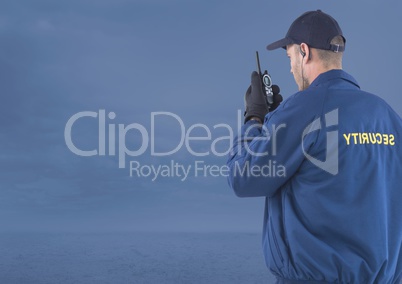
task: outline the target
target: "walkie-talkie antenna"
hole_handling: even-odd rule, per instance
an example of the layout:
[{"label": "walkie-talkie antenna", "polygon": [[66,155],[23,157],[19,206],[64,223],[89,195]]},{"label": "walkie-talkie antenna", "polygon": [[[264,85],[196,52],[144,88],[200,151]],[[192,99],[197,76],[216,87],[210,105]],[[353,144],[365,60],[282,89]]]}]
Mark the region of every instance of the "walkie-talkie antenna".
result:
[{"label": "walkie-talkie antenna", "polygon": [[256,51],[256,55],[257,67],[259,74],[260,75],[262,75],[260,64],[259,55],[258,51]]}]

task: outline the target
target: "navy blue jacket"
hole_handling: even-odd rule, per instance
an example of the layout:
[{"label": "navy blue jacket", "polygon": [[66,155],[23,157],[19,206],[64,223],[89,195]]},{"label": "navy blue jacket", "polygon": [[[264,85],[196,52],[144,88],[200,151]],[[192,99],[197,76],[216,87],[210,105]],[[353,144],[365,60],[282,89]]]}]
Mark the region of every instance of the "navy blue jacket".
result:
[{"label": "navy blue jacket", "polygon": [[293,95],[265,117],[263,126],[252,120],[243,125],[240,136],[235,139],[228,161],[230,172],[227,182],[239,197],[265,197],[265,212],[263,234],[263,249],[267,265],[276,276],[284,281],[299,280],[321,281],[325,283],[397,283],[402,276],[402,121],[386,102],[376,96],[361,90],[354,78],[342,70],[332,70],[318,76],[307,89]]}]

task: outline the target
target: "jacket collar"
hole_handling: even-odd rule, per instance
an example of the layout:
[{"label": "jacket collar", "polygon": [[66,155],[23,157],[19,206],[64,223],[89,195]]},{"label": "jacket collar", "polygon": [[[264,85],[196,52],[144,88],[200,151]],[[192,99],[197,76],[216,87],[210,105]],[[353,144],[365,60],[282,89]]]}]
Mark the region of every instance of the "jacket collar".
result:
[{"label": "jacket collar", "polygon": [[349,82],[354,85],[358,88],[360,89],[360,87],[357,81],[350,75],[344,71],[339,69],[335,69],[322,73],[311,83],[309,88],[312,87],[316,87],[331,80],[337,79],[341,79]]}]

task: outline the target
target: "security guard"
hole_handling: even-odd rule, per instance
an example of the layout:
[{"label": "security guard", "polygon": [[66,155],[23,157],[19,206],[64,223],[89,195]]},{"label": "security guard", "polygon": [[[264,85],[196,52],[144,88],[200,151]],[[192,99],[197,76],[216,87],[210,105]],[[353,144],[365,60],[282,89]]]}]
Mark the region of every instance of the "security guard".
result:
[{"label": "security guard", "polygon": [[265,212],[263,232],[263,249],[267,265],[277,279],[277,283],[372,283],[389,284],[398,283],[402,278],[402,187],[400,179],[402,175],[402,120],[387,103],[375,95],[362,91],[354,78],[342,69],[342,57],[346,41],[336,20],[320,10],[304,13],[292,23],[285,38],[268,45],[268,51],[283,47],[290,59],[291,71],[300,90],[280,104],[281,96],[275,87],[274,104],[269,106],[264,96],[260,75],[256,72],[252,73],[251,84],[246,94],[245,123],[242,128],[240,136],[236,138],[228,160],[230,171],[228,179],[230,185],[238,197],[265,197]]}]

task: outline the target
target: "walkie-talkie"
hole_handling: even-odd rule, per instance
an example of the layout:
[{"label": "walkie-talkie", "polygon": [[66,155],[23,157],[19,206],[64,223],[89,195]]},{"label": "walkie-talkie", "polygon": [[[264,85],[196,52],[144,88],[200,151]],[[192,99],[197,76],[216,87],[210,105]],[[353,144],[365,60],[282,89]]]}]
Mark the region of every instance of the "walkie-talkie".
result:
[{"label": "walkie-talkie", "polygon": [[262,81],[262,86],[263,92],[265,95],[267,103],[270,108],[273,103],[273,99],[272,82],[270,75],[269,75],[267,70],[265,70],[263,74],[261,71],[259,56],[258,51],[256,51],[256,55],[257,65],[258,71]]}]

